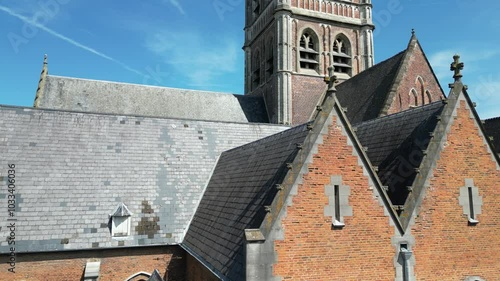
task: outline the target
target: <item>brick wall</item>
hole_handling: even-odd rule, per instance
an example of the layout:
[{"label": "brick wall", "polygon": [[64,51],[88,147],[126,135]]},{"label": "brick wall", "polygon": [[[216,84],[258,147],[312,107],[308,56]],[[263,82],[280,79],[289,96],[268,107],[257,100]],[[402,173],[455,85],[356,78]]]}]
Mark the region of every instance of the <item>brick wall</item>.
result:
[{"label": "brick wall", "polygon": [[[411,90],[414,89],[417,95],[417,105],[421,105],[440,100],[444,98],[444,96],[438,82],[435,78],[430,67],[426,61],[422,50],[415,41],[415,48],[407,64],[405,65],[403,70],[405,73],[401,80],[395,97],[388,111],[388,115],[409,109],[411,105],[415,106],[415,100]],[[430,101],[426,92],[429,91]]]},{"label": "brick wall", "polygon": [[[347,137],[341,134],[342,128],[334,123],[318,148],[318,152],[313,158],[313,163],[308,166],[309,172],[303,177],[303,183],[298,188],[298,194],[294,196],[292,205],[287,208],[287,215],[282,221],[284,232],[284,241],[275,241],[275,250],[277,254],[277,262],[273,268],[274,276],[282,276],[284,280],[393,280],[395,276],[393,261],[395,253],[394,249],[391,245],[391,238],[394,234],[394,227],[390,226],[388,217],[384,215],[384,209],[375,198],[373,191],[368,185],[368,178],[363,174],[363,170],[358,164],[358,158],[353,155],[353,148],[347,144]],[[352,207],[353,217],[344,217],[345,227],[340,230],[332,230],[332,217],[324,217],[324,207],[330,204],[324,190],[326,185],[330,184],[332,175],[342,175],[342,184],[350,186],[351,193],[348,204]]]},{"label": "brick wall", "polygon": [[197,260],[190,255],[186,253],[186,281],[219,281],[219,279],[210,271]]},{"label": "brick wall", "polygon": [[158,269],[162,277],[170,281],[181,281],[185,279],[185,253],[180,247],[174,246],[168,246],[166,247],[152,247],[83,251],[74,251],[51,253],[18,254],[16,263],[15,274],[8,271],[9,266],[5,256],[0,256],[0,280],[53,281],[60,281],[83,280],[86,262],[93,259],[98,259],[101,261],[100,272],[100,280],[113,281],[113,280],[122,281],[134,274],[143,271],[151,274],[154,269]]},{"label": "brick wall", "polygon": [[[462,101],[457,116],[452,125],[447,142],[434,170],[434,174],[412,231],[416,239],[414,250],[416,261],[415,269],[417,280],[421,281],[442,280],[463,280],[468,276],[479,276],[487,280],[499,280],[500,272],[500,189],[497,185],[500,181],[500,173],[496,168],[496,164],[479,134],[479,130],[470,116],[470,111],[464,107],[466,102]],[[483,201],[482,214],[476,216],[480,223],[474,226],[469,226],[467,216],[463,214],[463,210],[459,203],[459,188],[465,186],[465,178],[471,178],[478,189]]]}]

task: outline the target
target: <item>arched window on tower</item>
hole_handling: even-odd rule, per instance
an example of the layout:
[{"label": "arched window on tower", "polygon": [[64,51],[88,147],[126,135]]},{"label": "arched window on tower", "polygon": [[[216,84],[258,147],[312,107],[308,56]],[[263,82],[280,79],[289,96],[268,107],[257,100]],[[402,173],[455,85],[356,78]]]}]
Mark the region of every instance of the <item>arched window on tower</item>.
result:
[{"label": "arched window on tower", "polygon": [[333,49],[333,65],[336,73],[342,73],[346,74],[350,76],[351,75],[352,63],[351,50],[349,40],[345,36],[339,35],[334,42]]},{"label": "arched window on tower", "polygon": [[254,90],[259,86],[261,82],[260,71],[260,55],[259,50],[257,50],[253,58],[252,65],[252,90]]},{"label": "arched window on tower", "polygon": [[266,47],[266,53],[267,51],[266,60],[266,79],[269,79],[272,75],[274,72],[274,51],[273,38],[270,38]]},{"label": "arched window on tower", "polygon": [[305,31],[301,37],[300,41],[299,52],[300,56],[299,61],[301,69],[309,69],[313,70],[318,71],[318,64],[319,66],[318,60],[319,54],[317,41],[314,35],[308,31]]}]

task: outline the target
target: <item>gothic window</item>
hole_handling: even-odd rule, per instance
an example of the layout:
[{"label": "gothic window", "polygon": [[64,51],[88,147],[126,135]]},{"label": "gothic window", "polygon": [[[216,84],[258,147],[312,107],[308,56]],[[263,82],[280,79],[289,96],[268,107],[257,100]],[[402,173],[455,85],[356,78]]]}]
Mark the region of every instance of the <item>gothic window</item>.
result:
[{"label": "gothic window", "polygon": [[274,56],[273,39],[271,38],[268,43],[266,51],[267,51],[266,66],[266,77],[269,79],[274,72]]},{"label": "gothic window", "polygon": [[256,89],[260,84],[261,83],[260,68],[260,54],[258,50],[257,50],[254,56],[254,58],[252,62],[252,90]]},{"label": "gothic window", "polygon": [[300,45],[299,49],[300,57],[299,61],[301,69],[311,69],[317,71],[319,54],[318,50],[318,46],[317,42],[313,36],[311,32],[304,32],[300,40]]},{"label": "gothic window", "polygon": [[427,102],[430,103],[432,102],[432,98],[431,93],[427,90],[426,92]]},{"label": "gothic window", "polygon": [[465,186],[461,187],[460,189],[459,204],[462,206],[463,214],[467,216],[469,224],[474,225],[478,223],[477,215],[481,213],[481,207],[483,203],[482,196],[479,196],[479,191],[478,187],[474,186],[473,179],[465,179]]},{"label": "gothic window", "polygon": [[113,212],[110,216],[111,224],[111,233],[113,237],[125,237],[130,235],[130,219],[132,214],[124,203],[120,203]]},{"label": "gothic window", "polygon": [[410,92],[409,101],[409,105],[410,107],[414,107],[418,106],[418,94],[417,92],[413,87]]},{"label": "gothic window", "polygon": [[419,76],[418,75],[416,83],[417,89],[419,89],[422,102],[422,104],[425,104],[425,88],[423,79]]},{"label": "gothic window", "polygon": [[335,68],[335,72],[339,73],[343,73],[351,75],[352,63],[350,45],[348,39],[341,35],[335,39],[333,47],[333,65]]}]

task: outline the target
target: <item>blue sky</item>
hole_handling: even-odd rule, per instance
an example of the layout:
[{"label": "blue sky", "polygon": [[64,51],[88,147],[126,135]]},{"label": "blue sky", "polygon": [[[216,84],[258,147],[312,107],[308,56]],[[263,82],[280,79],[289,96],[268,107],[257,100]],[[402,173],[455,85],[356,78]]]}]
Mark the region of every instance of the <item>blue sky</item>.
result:
[{"label": "blue sky", "polygon": [[[173,87],[237,93],[243,94],[243,75],[244,57],[241,49],[243,42],[244,0],[124,0],[118,1],[72,0],[0,0],[0,50],[2,61],[0,71],[0,104],[32,106],[44,55],[49,55],[49,73],[55,75]],[[465,64],[464,80],[482,118],[500,116],[500,20],[497,16],[500,11],[500,1],[488,0],[374,0],[374,17],[377,28],[375,34],[375,48],[376,62],[380,62],[405,48],[411,35],[411,28],[415,28],[418,37],[446,93],[448,83],[453,80],[449,68],[453,54],[460,53]]]}]

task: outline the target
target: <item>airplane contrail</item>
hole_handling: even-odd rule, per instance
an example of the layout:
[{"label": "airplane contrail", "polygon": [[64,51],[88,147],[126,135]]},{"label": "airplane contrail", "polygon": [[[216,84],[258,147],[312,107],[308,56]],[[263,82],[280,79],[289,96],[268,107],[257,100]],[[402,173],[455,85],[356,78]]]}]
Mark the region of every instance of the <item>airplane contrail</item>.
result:
[{"label": "airplane contrail", "polygon": [[84,45],[55,31],[35,21],[17,13],[10,9],[1,5],[0,6],[0,11],[3,11],[8,14],[19,19],[28,24],[30,24],[58,38],[79,48],[89,52],[103,58],[118,64],[122,67],[127,70],[135,73],[142,76],[146,76],[146,75],[135,69],[121,62],[90,47]]}]

